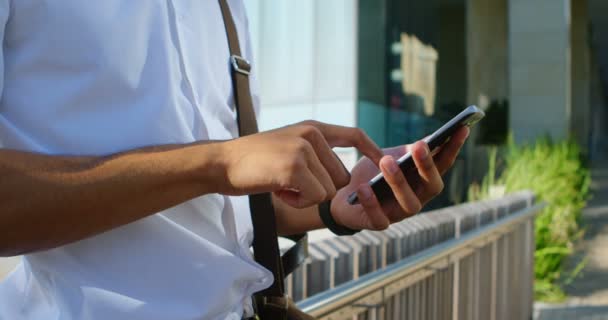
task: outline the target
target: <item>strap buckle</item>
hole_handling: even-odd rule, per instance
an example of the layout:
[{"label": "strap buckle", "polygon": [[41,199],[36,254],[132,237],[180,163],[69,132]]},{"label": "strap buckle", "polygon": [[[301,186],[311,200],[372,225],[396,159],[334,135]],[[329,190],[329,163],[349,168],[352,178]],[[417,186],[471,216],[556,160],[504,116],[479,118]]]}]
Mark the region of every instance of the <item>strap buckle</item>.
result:
[{"label": "strap buckle", "polygon": [[247,76],[250,74],[251,68],[249,61],[242,57],[237,55],[231,55],[230,59],[233,70],[237,72]]},{"label": "strap buckle", "polygon": [[263,296],[262,299],[263,305],[270,305],[285,312],[287,312],[289,308],[289,299],[290,301],[289,295],[285,293],[282,297],[276,296]]}]

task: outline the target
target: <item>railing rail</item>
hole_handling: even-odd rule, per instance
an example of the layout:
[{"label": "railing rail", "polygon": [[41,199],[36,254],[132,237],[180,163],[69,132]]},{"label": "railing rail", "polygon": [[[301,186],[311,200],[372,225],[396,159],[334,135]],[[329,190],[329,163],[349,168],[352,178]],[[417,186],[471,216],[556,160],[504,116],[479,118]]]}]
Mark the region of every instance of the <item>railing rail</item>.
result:
[{"label": "railing rail", "polygon": [[[478,207],[462,206],[447,220],[455,226],[448,234],[453,234],[453,238],[435,244],[386,266],[329,289],[298,302],[300,308],[321,319],[351,319],[355,316],[374,319],[528,319],[532,311],[532,277],[534,241],[533,232],[534,215],[543,207],[539,204],[533,205],[533,196],[528,193],[510,199],[483,203],[481,211],[471,214],[470,210]],[[375,255],[387,257],[387,243],[404,242],[396,237],[390,238],[385,234],[382,241],[383,254]],[[337,256],[333,255],[334,262],[330,272],[339,272],[336,267]],[[444,224],[436,224],[431,227],[446,229]],[[445,215],[450,209],[440,211],[436,216]],[[483,223],[484,211],[490,220]],[[366,260],[376,260],[373,255],[367,255]],[[442,232],[435,232],[435,238]],[[322,274],[309,274],[316,277]],[[351,255],[358,256],[354,250]],[[499,214],[501,205],[504,210]],[[427,234],[426,240],[432,239]]]}]

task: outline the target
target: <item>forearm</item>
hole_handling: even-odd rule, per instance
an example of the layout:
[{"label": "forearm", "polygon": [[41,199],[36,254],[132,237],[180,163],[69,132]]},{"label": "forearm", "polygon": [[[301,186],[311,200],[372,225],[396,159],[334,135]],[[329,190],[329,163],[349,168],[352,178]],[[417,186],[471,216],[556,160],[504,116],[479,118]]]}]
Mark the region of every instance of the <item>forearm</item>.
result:
[{"label": "forearm", "polygon": [[218,168],[217,143],[184,146],[180,145],[146,148],[105,157],[74,157],[52,156],[0,149],[0,238],[0,255],[9,256],[52,248],[82,239],[134,221],[201,195],[213,192],[217,181],[222,172]]},{"label": "forearm", "polygon": [[318,206],[313,206],[300,209],[291,207],[273,195],[273,204],[275,208],[275,213],[277,225],[277,231],[280,236],[286,236],[303,233],[317,229],[326,228],[319,217]]}]

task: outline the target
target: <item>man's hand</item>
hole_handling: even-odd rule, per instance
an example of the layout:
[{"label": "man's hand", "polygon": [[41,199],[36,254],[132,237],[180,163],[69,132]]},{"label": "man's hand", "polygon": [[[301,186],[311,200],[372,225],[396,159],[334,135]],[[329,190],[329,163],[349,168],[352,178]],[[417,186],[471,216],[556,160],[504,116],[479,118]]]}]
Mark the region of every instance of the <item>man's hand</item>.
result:
[{"label": "man's hand", "polygon": [[[419,141],[411,145],[397,147],[384,150],[386,155],[379,160],[381,170],[394,195],[392,199],[379,203],[367,182],[378,173],[378,169],[373,162],[365,157],[353,168],[351,182],[345,187],[339,190],[332,202],[331,211],[333,218],[341,225],[354,229],[364,229],[381,230],[386,228],[392,223],[400,221],[419,212],[425,204],[440,193],[444,186],[442,176],[453,164],[459,151],[469,134],[469,129],[465,127],[456,132],[434,157],[430,155],[428,147],[425,142]],[[410,151],[412,152],[418,175],[414,181],[408,181],[396,163],[395,159]],[[356,191],[361,204],[351,205],[347,202],[348,196]]]},{"label": "man's hand", "polygon": [[276,196],[289,205],[296,208],[305,208],[333,198],[337,190],[347,185],[351,176],[333,152],[331,147],[355,147],[369,159],[370,163],[378,163],[384,154],[375,143],[360,129],[331,125],[313,121],[307,121],[298,124],[233,140],[223,143],[227,183],[218,192],[223,194],[240,195],[267,192],[274,192]]}]

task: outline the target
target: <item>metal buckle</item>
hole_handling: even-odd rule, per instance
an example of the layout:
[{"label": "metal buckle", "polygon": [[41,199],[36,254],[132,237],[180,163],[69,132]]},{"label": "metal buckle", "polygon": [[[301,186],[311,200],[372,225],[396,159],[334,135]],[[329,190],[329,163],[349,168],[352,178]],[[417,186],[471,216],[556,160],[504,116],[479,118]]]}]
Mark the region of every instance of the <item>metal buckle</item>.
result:
[{"label": "metal buckle", "polygon": [[[281,306],[286,312],[289,308],[289,295],[285,293],[282,298],[285,301],[284,302],[284,306]],[[263,303],[266,304],[269,302],[268,300],[273,298],[271,298],[264,296],[263,299]],[[281,298],[275,297],[276,298],[281,299]]]},{"label": "metal buckle", "polygon": [[251,67],[249,61],[242,57],[237,55],[231,55],[230,59],[231,61],[232,67],[235,71],[248,76],[250,73]]},{"label": "metal buckle", "polygon": [[286,311],[289,310],[289,300],[290,298],[288,294],[286,293],[285,292],[283,299],[284,297],[285,303],[284,308]]}]

